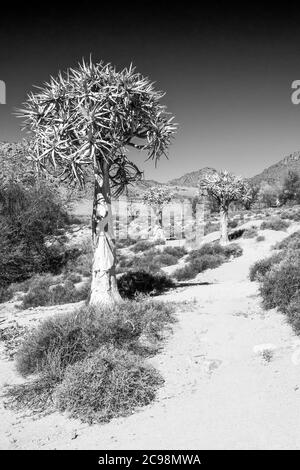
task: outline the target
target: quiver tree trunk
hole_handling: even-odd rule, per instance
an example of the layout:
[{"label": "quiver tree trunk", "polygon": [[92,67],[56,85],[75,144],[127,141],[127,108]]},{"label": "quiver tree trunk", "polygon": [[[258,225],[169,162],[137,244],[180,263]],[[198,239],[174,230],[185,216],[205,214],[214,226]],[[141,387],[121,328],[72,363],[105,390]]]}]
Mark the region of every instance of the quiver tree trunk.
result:
[{"label": "quiver tree trunk", "polygon": [[121,301],[120,295],[118,291],[115,271],[116,257],[115,239],[113,225],[111,206],[111,200],[108,165],[107,162],[101,162],[97,161],[95,164],[95,182],[93,208],[92,223],[92,232],[94,256],[93,260],[90,305],[106,305]]},{"label": "quiver tree trunk", "polygon": [[162,225],[162,208],[156,208],[155,210],[154,208],[155,218],[155,225],[153,231],[153,236],[154,240],[165,240],[165,237]]},{"label": "quiver tree trunk", "polygon": [[220,211],[220,243],[221,245],[225,245],[228,244],[229,240],[228,235],[228,208],[224,207],[221,206]]}]

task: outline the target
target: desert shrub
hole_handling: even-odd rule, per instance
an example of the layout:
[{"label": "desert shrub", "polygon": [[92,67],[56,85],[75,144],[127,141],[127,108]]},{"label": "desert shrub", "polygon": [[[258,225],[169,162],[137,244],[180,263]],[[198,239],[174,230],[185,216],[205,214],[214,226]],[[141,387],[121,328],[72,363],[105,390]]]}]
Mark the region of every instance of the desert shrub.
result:
[{"label": "desert shrub", "polygon": [[236,243],[230,244],[224,247],[217,243],[213,244],[205,244],[199,249],[190,251],[187,257],[187,264],[181,268],[178,268],[172,275],[178,280],[186,280],[194,278],[197,274],[209,269],[213,269],[219,266],[227,260],[233,257],[241,256],[242,250],[240,246]]},{"label": "desert shrub", "polygon": [[287,318],[289,323],[290,323],[294,330],[296,334],[300,335],[300,294],[298,291],[297,294],[293,296],[292,300],[291,301],[288,305],[286,309]]},{"label": "desert shrub", "polygon": [[180,281],[192,279],[200,272],[196,269],[196,267],[189,263],[189,264],[177,269],[176,270],[173,274],[174,278]]},{"label": "desert shrub", "polygon": [[136,242],[137,241],[129,237],[121,239],[118,239],[116,242],[116,248],[119,249],[120,249],[132,246],[132,244],[133,246]]},{"label": "desert shrub", "polygon": [[81,282],[82,278],[83,277],[79,274],[75,273],[70,272],[72,273],[70,273],[66,276],[66,280],[72,282],[73,284]]},{"label": "desert shrub", "polygon": [[173,283],[171,279],[164,274],[152,274],[148,272],[144,271],[131,271],[121,276],[118,280],[118,286],[120,294],[125,298],[134,298],[138,294],[153,294],[157,295],[167,289],[173,287]]},{"label": "desert shrub", "polygon": [[185,247],[180,246],[176,247],[168,246],[164,248],[163,253],[166,254],[170,255],[179,259],[186,255],[187,253],[187,249],[186,251]]},{"label": "desert shrub", "polygon": [[117,268],[117,273],[122,273],[133,270],[136,271],[145,271],[153,274],[161,272],[161,267],[176,264],[179,258],[164,252],[160,252],[153,248],[152,248],[138,255],[133,256],[121,255],[118,257]]},{"label": "desert shrub", "polygon": [[259,235],[256,237],[256,241],[259,242],[265,241],[265,236],[261,235]]},{"label": "desert shrub", "polygon": [[142,252],[146,251],[158,245],[162,245],[166,243],[165,242],[160,240],[155,241],[143,240],[139,240],[133,245],[132,245],[130,249],[135,253]]},{"label": "desert shrub", "polygon": [[246,239],[256,238],[255,237],[257,236],[257,228],[255,227],[249,227],[251,228],[246,228],[243,233],[242,237]]},{"label": "desert shrub", "polygon": [[60,278],[56,279],[51,275],[36,276],[32,280],[29,289],[23,298],[21,306],[24,309],[32,307],[51,305],[57,305],[67,303],[77,302],[81,300],[86,300],[89,291],[89,287],[78,289],[76,289],[74,283],[69,280],[61,281]]},{"label": "desert shrub", "polygon": [[6,287],[0,287],[0,303],[3,303],[8,301],[12,299],[13,295],[12,291],[11,291]]},{"label": "desert shrub", "polygon": [[219,231],[220,227],[219,223],[211,222],[209,222],[205,224],[204,231],[204,235],[206,235],[214,232]]},{"label": "desert shrub", "polygon": [[84,358],[100,347],[105,344],[113,344],[117,347],[130,349],[135,347],[135,343],[142,334],[146,335],[151,341],[157,340],[165,326],[173,321],[174,305],[157,301],[146,300],[142,302],[126,301],[118,305],[98,309],[85,306],[73,313],[64,315],[58,315],[45,320],[35,329],[27,334],[16,356],[16,364],[18,372],[24,376],[41,372],[55,377],[59,380],[63,375],[66,366]]},{"label": "desert shrub", "polygon": [[178,258],[177,257],[167,253],[162,252],[164,253],[159,253],[155,256],[154,261],[158,263],[161,267],[174,265],[177,264],[178,260]]},{"label": "desert shrub", "polygon": [[228,223],[228,228],[232,229],[237,227],[238,225],[238,221],[234,219],[235,220],[230,220]]},{"label": "desert shrub", "polygon": [[242,256],[243,252],[243,250],[238,243],[231,243],[223,247],[223,253],[224,255],[227,259],[232,258],[236,258]]},{"label": "desert shrub", "polygon": [[263,221],[260,227],[261,230],[267,230],[265,229],[280,231],[284,231],[288,228],[290,224],[285,220],[284,220],[279,217],[272,217],[268,219],[264,221]]},{"label": "desert shrub", "polygon": [[300,255],[298,251],[297,253],[286,254],[284,260],[272,267],[262,279],[260,287],[260,292],[262,296],[264,307],[267,309],[278,307],[283,312],[285,312],[293,297],[297,294],[300,289]]},{"label": "desert shrub", "polygon": [[56,388],[54,399],[60,411],[68,411],[72,417],[79,418],[83,421],[91,423],[107,421],[114,417],[127,415],[138,407],[147,405],[154,399],[157,388],[163,383],[163,379],[157,371],[151,367],[145,365],[138,356],[130,352],[116,349],[110,346],[103,346],[90,357],[67,368],[62,383]]},{"label": "desert shrub", "polygon": [[34,187],[26,188],[14,182],[7,182],[5,186],[0,186],[0,283],[4,285],[25,280],[35,273],[46,271],[57,271],[63,261],[63,256],[57,248],[46,246],[46,236],[55,235],[59,229],[69,223],[69,218],[57,193],[48,188],[46,184],[38,188]]},{"label": "desert shrub", "polygon": [[290,249],[295,250],[300,249],[300,233],[299,231],[291,234],[287,237],[285,237],[282,241],[277,243],[274,247],[274,249],[281,250],[288,250]]},{"label": "desert shrub", "polygon": [[271,256],[257,261],[251,266],[250,271],[249,277],[251,281],[259,280],[263,278],[270,270],[273,266],[277,264],[282,260],[283,256],[281,253],[277,253],[272,255]]},{"label": "desert shrub", "polygon": [[65,262],[64,271],[66,273],[76,273],[79,275],[87,277],[91,275],[92,270],[93,254],[92,244],[89,242],[84,242],[79,244],[73,248],[71,253],[68,258],[67,262]]}]

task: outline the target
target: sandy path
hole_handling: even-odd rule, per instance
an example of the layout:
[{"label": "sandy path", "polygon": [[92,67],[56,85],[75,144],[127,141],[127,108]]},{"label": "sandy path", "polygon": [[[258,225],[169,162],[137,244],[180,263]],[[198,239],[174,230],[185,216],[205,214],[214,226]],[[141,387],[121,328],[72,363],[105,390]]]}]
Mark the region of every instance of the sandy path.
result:
[{"label": "sandy path", "polygon": [[[188,287],[163,296],[167,300],[195,300],[195,309],[178,313],[178,320],[163,352],[151,361],[161,370],[166,382],[155,403],[127,418],[116,419],[108,424],[90,427],[56,414],[35,420],[5,410],[1,411],[2,431],[0,442],[2,448],[132,449],[300,449],[300,365],[296,365],[291,359],[300,342],[285,322],[283,316],[275,311],[265,312],[261,309],[256,283],[250,283],[248,279],[249,266],[257,259],[266,256],[274,242],[285,237],[285,233],[265,231],[266,241],[258,243],[254,240],[243,240],[244,256],[211,271],[198,276],[200,280],[210,281],[211,285]],[[269,363],[253,352],[253,346],[269,342],[277,346]],[[12,381],[12,363],[2,360],[2,374]]]}]

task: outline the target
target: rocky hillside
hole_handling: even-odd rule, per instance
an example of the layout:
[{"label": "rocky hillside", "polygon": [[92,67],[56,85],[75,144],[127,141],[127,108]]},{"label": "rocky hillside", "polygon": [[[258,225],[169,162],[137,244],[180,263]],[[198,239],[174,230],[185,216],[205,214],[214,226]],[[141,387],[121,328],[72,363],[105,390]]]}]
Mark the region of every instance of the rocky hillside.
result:
[{"label": "rocky hillside", "polygon": [[208,167],[206,167],[199,170],[191,172],[186,174],[181,177],[171,180],[170,180],[168,184],[173,186],[190,187],[197,187],[199,180],[203,178],[208,174],[214,173],[216,170],[212,168]]},{"label": "rocky hillside", "polygon": [[289,170],[295,171],[300,174],[300,151],[298,151],[285,157],[277,163],[271,166],[266,169],[261,173],[249,179],[250,182],[256,185],[260,185],[265,182],[271,184],[269,185],[281,186]]}]

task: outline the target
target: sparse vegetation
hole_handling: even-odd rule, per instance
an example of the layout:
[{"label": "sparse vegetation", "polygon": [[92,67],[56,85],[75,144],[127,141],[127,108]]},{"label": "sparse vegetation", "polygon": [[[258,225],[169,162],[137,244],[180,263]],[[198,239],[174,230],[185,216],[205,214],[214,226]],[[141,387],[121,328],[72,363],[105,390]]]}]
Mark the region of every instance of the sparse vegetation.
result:
[{"label": "sparse vegetation", "polygon": [[[145,364],[143,358],[155,353],[163,336],[163,332],[174,320],[174,304],[144,299],[142,302],[128,301],[112,306],[99,309],[86,306],[71,314],[55,316],[44,321],[35,329],[27,333],[16,355],[16,364],[18,372],[25,377],[35,374],[36,378],[23,384],[10,387],[7,393],[9,405],[21,408],[30,406],[34,410],[48,408],[53,409],[53,401],[59,410],[68,410],[73,415],[90,422],[107,420],[114,416],[123,415],[137,406],[148,404],[154,397],[156,388],[163,382],[158,373]],[[141,341],[142,337],[147,338],[148,343]]]},{"label": "sparse vegetation", "polygon": [[245,229],[242,236],[244,238],[249,239],[257,237],[258,232],[256,227],[250,227],[246,229]]},{"label": "sparse vegetation", "polygon": [[34,277],[31,281],[28,292],[24,295],[21,307],[25,309],[31,307],[62,304],[67,303],[77,302],[81,300],[86,300],[88,297],[90,285],[86,283],[79,289],[76,288],[74,283],[70,280],[64,280],[60,277],[54,277],[49,274]]},{"label": "sparse vegetation", "polygon": [[236,243],[223,246],[216,244],[205,244],[199,249],[191,251],[186,258],[187,264],[181,268],[178,268],[172,275],[178,280],[186,280],[194,278],[199,273],[209,269],[213,269],[219,266],[230,258],[241,256],[242,250]]},{"label": "sparse vegetation", "polygon": [[290,223],[285,220],[284,220],[279,217],[272,217],[268,219],[264,221],[263,221],[260,227],[261,230],[267,230],[284,231],[289,227]]},{"label": "sparse vegetation", "polygon": [[92,357],[88,357],[81,361],[69,366],[66,371],[63,380],[57,387],[54,394],[54,400],[59,411],[68,411],[71,416],[90,423],[108,421],[113,417],[129,415],[136,408],[148,405],[155,397],[156,391],[163,383],[163,379],[153,367],[147,366],[141,358],[129,351],[117,349],[111,346],[103,346],[94,353]]}]

